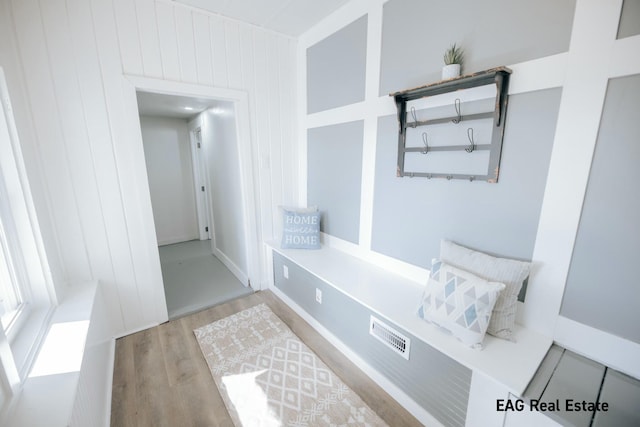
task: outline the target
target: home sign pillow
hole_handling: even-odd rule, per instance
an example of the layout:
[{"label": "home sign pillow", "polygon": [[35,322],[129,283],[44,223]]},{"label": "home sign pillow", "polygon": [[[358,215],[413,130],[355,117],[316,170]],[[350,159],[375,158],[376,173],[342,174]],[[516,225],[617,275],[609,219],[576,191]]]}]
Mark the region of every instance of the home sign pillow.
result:
[{"label": "home sign pillow", "polygon": [[281,244],[281,248],[286,249],[320,249],[320,221],[321,215],[319,211],[299,210],[294,210],[283,207],[283,232]]}]

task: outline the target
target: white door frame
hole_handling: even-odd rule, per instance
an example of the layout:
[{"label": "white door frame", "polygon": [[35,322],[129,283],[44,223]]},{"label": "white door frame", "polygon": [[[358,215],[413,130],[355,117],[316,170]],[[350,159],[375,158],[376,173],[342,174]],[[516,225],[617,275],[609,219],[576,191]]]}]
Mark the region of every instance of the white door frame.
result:
[{"label": "white door frame", "polygon": [[[134,76],[124,76],[129,84],[130,99],[136,99],[136,90],[169,95],[188,96],[233,102],[236,116],[236,135],[238,143],[240,180],[240,186],[242,191],[243,211],[243,221],[246,232],[247,272],[249,280],[256,284],[260,283],[260,256],[259,251],[260,245],[258,233],[256,215],[256,195],[254,183],[254,175],[252,155],[253,151],[250,130],[250,120],[248,94],[243,91],[184,83]],[[142,160],[133,165],[142,176],[146,176],[146,168],[143,157]],[[157,240],[153,235],[154,240],[147,243],[157,251]],[[149,205],[146,211],[151,212],[150,199],[141,202]],[[133,118],[140,127],[139,117]],[[153,224],[153,217],[149,220]],[[141,137],[139,143],[142,147]]]},{"label": "white door frame", "polygon": [[[203,164],[202,139],[202,123],[199,115],[188,123],[190,142],[194,187],[196,202],[196,209],[198,225],[199,240],[206,240],[210,239],[214,242],[214,230],[211,212],[209,202],[209,190],[207,182],[205,165]],[[200,141],[197,140],[196,132],[200,131]],[[203,185],[205,189],[202,189]]]}]

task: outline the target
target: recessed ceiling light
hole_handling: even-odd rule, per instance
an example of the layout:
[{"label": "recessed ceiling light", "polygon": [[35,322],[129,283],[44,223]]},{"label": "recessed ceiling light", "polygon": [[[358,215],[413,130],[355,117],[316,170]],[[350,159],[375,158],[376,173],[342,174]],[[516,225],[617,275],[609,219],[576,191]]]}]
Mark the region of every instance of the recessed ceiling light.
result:
[{"label": "recessed ceiling light", "polygon": [[184,108],[184,110],[191,111],[193,110],[193,107],[186,106],[182,108]]}]

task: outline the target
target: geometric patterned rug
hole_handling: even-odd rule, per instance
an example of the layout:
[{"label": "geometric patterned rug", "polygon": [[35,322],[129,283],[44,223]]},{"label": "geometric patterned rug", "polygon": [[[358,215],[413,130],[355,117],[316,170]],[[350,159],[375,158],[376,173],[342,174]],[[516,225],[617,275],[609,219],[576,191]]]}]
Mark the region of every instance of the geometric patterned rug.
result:
[{"label": "geometric patterned rug", "polygon": [[236,427],[317,426],[388,426],[318,358],[264,303],[194,330],[195,335],[217,386]]}]

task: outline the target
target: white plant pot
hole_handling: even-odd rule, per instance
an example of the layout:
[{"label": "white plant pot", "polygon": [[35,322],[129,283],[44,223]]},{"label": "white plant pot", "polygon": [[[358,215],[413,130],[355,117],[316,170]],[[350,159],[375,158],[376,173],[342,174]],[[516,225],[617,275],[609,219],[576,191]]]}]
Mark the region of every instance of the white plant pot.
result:
[{"label": "white plant pot", "polygon": [[460,71],[461,67],[460,64],[451,64],[443,66],[442,71],[442,79],[444,80],[453,78],[461,76],[460,75]]}]

